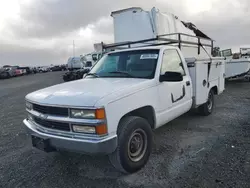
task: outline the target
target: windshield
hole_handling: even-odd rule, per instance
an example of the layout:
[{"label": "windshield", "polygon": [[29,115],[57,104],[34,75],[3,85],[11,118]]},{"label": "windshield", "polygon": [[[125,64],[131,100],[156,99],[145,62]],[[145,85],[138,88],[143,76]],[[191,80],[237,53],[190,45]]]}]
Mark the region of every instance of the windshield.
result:
[{"label": "windshield", "polygon": [[133,51],[117,52],[109,54],[108,54],[102,57],[99,61],[92,69],[89,74],[92,75],[94,74],[99,76],[97,77],[124,77],[143,78],[150,79],[154,78],[155,71],[157,63],[158,58],[159,50],[137,50]]}]

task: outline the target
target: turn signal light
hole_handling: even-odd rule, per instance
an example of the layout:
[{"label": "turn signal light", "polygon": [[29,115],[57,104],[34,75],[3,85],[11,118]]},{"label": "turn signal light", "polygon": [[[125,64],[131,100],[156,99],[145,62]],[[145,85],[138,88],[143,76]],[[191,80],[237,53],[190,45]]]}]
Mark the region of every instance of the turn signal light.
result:
[{"label": "turn signal light", "polygon": [[97,125],[96,128],[96,134],[100,135],[104,135],[108,133],[107,129],[107,125],[105,124],[100,124],[102,125]]},{"label": "turn signal light", "polygon": [[102,107],[101,109],[96,109],[95,114],[96,119],[105,119],[105,111]]}]

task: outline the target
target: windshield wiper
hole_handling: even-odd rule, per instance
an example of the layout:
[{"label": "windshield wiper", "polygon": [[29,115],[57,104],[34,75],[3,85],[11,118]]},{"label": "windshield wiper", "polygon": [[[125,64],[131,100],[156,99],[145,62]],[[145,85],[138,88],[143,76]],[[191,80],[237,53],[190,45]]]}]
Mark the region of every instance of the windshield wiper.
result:
[{"label": "windshield wiper", "polygon": [[114,74],[122,74],[133,78],[134,76],[128,73],[129,72],[117,71],[111,71],[113,72],[109,72],[107,73]]},{"label": "windshield wiper", "polygon": [[86,76],[90,76],[99,77],[99,75],[95,73],[87,73]]}]

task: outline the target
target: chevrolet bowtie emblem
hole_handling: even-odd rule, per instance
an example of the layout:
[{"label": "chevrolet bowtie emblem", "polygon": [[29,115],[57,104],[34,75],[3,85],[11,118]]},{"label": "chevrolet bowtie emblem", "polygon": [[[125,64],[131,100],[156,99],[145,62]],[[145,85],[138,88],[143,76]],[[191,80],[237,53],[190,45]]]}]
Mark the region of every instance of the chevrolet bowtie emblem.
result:
[{"label": "chevrolet bowtie emblem", "polygon": [[41,114],[38,116],[42,119],[47,119],[48,115]]}]

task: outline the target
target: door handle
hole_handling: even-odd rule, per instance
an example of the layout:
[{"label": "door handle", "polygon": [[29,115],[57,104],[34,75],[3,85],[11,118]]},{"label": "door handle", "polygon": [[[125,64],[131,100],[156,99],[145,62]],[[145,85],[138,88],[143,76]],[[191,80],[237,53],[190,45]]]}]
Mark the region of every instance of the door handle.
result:
[{"label": "door handle", "polygon": [[186,81],[186,86],[190,86],[190,81]]}]

